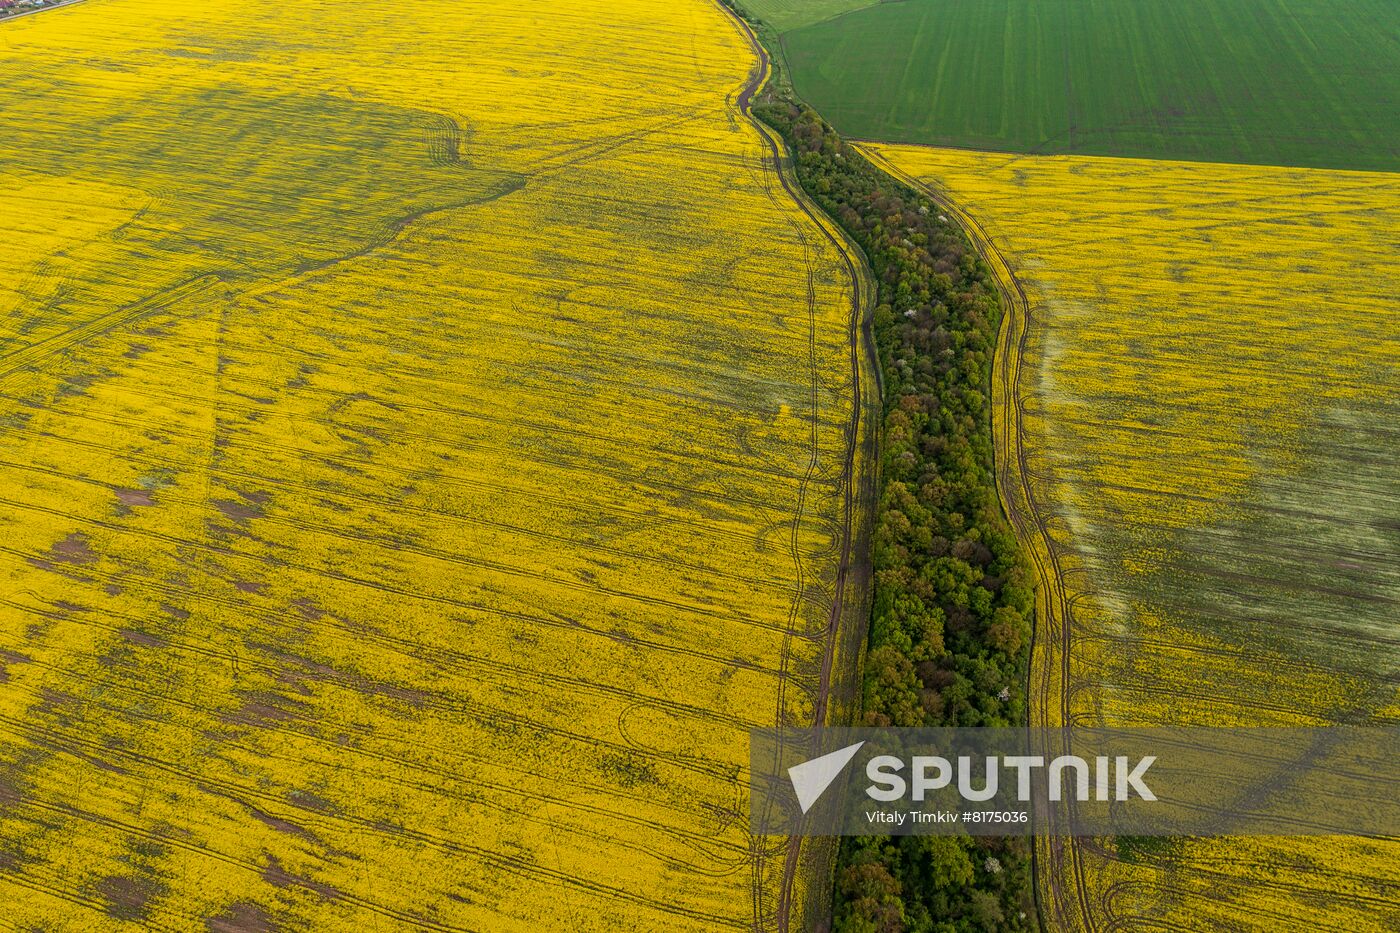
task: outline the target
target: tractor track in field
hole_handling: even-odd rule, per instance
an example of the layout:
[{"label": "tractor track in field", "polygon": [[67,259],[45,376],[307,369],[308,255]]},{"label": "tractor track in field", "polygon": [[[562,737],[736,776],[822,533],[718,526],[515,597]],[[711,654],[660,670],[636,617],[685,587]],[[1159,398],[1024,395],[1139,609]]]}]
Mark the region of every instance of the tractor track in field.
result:
[{"label": "tractor track in field", "polygon": [[[860,510],[859,503],[875,501],[875,433],[872,415],[880,399],[869,395],[870,382],[879,375],[873,337],[874,285],[862,250],[809,199],[793,174],[785,146],[775,132],[752,115],[751,103],[771,75],[771,58],[747,22],[718,0],[715,5],[739,28],[758,61],[734,101],[739,111],[758,132],[785,193],[840,253],[852,284],[848,336],[852,397],[852,419],[848,425],[840,481],[843,488],[841,550],[824,637],[825,647],[818,686],[813,701],[812,723],[817,726],[825,725],[831,712],[837,663],[855,660],[864,642],[867,621],[859,611],[865,602],[863,595],[855,601],[853,624],[841,625],[848,611],[851,584],[859,595],[868,591],[870,577],[867,548],[856,549],[855,539],[868,537],[871,509]],[[780,893],[772,921],[778,933],[787,933],[792,927],[795,888],[803,850],[802,837],[790,837],[785,841]],[[763,871],[763,845],[755,845],[753,930],[766,930],[760,887]],[[855,677],[843,680],[836,703],[849,709],[854,699]],[[778,725],[783,726],[784,711],[780,705]]]},{"label": "tractor track in field", "polygon": [[[983,226],[938,186],[910,176],[873,151],[860,146],[860,151],[883,171],[928,197],[960,225],[992,271],[1005,310],[996,347],[993,380],[997,488],[1005,513],[1034,564],[1037,577],[1037,622],[1033,630],[1028,695],[1032,710],[1039,712],[1040,727],[1070,726],[1073,689],[1070,664],[1075,601],[1065,586],[1066,573],[1045,514],[1029,481],[1029,460],[1024,440],[1025,397],[1022,392],[1022,372],[1034,320],[1026,292],[1010,264]],[[1096,933],[1096,926],[1086,878],[1083,847],[1086,840],[1049,831],[1037,838],[1034,853],[1036,876],[1044,876],[1049,898],[1042,898],[1039,881],[1034,886],[1043,921],[1048,927]],[[1036,668],[1034,658],[1041,647],[1049,647],[1054,662]],[[1048,814],[1049,822],[1073,817],[1074,801],[1067,801],[1064,812]]]}]

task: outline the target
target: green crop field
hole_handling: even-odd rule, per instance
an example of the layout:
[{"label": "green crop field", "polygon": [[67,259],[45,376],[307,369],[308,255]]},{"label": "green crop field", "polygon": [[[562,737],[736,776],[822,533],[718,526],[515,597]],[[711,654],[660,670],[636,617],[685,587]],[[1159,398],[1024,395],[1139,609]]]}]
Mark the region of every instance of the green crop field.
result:
[{"label": "green crop field", "polygon": [[745,11],[781,32],[829,19],[847,12],[878,4],[882,0],[740,0],[740,4]]},{"label": "green crop field", "polygon": [[746,0],[747,9],[780,30],[785,57],[798,92],[846,135],[867,139],[1021,152],[1066,153],[1376,170],[1400,169],[1400,7],[1392,0],[908,0],[870,4],[835,0],[799,5],[792,0]]}]

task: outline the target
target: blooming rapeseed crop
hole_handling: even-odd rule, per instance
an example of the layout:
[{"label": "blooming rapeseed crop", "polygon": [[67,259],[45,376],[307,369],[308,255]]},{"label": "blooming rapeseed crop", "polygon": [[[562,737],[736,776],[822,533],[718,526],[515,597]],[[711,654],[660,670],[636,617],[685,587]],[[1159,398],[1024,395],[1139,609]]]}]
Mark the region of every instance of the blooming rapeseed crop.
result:
[{"label": "blooming rapeseed crop", "polygon": [[803,911],[811,862],[745,833],[747,728],[810,721],[817,711],[847,522],[854,415],[853,282],[846,254],[783,188],[763,135],[738,112],[737,96],[756,60],[736,25],[703,0],[401,3],[97,0],[0,25],[0,858],[5,925],[20,929],[609,931],[773,928],[780,910]]}]

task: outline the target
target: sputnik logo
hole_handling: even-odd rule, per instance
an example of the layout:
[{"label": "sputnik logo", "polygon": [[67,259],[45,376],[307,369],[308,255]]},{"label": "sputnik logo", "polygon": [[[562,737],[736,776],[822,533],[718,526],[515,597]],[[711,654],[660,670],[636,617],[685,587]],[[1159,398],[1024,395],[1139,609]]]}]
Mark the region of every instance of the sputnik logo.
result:
[{"label": "sputnik logo", "polygon": [[862,741],[822,756],[804,762],[788,769],[788,775],[797,797],[803,814],[807,813],[827,789],[846,768],[859,750],[866,743]]}]

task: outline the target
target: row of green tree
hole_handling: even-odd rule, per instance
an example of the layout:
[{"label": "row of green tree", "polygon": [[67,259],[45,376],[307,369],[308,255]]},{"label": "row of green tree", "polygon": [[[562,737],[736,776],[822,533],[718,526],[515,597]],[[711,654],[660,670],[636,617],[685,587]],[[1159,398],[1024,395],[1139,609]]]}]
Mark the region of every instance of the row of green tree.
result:
[{"label": "row of green tree", "polygon": [[[1033,609],[1032,577],[1002,511],[994,480],[990,382],[994,349],[1002,309],[991,275],[959,229],[941,216],[931,200],[880,171],[841,139],[815,112],[773,85],[753,112],[786,138],[802,188],[865,250],[879,288],[873,328],[883,378],[882,477],[873,544],[874,591],[863,687],[865,725],[987,727],[1024,725],[1026,719],[1025,691]],[[1031,894],[1029,847],[1023,839],[912,836],[847,838],[842,846],[837,871],[833,924],[837,933],[907,933],[1028,930],[1037,925]]]}]

